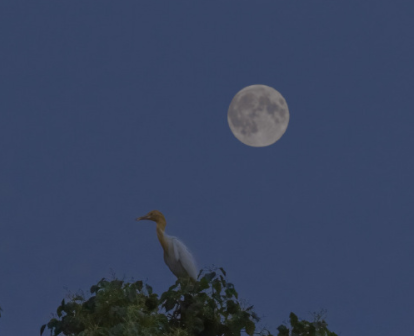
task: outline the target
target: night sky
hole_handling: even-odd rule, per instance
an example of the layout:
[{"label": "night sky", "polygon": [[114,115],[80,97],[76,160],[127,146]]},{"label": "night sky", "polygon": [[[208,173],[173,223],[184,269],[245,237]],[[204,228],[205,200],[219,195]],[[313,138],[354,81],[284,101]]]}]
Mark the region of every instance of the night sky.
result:
[{"label": "night sky", "polygon": [[[414,335],[414,243],[414,140],[413,136],[414,38],[414,4],[410,1],[128,1],[35,1],[1,0],[0,7],[0,304],[3,310],[0,320],[0,333],[5,336],[36,335],[68,292],[86,291],[103,277],[145,280],[160,294],[176,281],[164,262],[154,223],[133,221],[154,208],[163,212],[167,220],[167,233],[181,238],[192,251],[200,268],[213,266],[224,267],[240,296],[250,302],[272,333],[293,311],[301,318],[312,319],[311,313],[326,309],[329,329],[341,335]],[[286,134],[272,146],[261,148],[246,147],[233,136],[227,122],[227,111],[233,96],[241,89],[257,83],[278,89],[289,105],[290,121]]]}]

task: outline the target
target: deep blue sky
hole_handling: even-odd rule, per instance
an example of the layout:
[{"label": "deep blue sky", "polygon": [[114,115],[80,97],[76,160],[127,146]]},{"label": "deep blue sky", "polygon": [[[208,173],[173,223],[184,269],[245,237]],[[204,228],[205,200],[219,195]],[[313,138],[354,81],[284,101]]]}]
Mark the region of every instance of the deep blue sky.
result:
[{"label": "deep blue sky", "polygon": [[[0,322],[1,335],[36,335],[69,290],[86,289],[113,271],[120,277],[146,280],[160,293],[176,280],[165,265],[153,223],[133,221],[154,208],[163,211],[168,221],[167,232],[181,238],[192,250],[200,267],[215,265],[224,267],[242,297],[252,303],[272,332],[293,311],[303,318],[310,318],[309,312],[327,309],[330,329],[342,335],[414,335],[413,313],[414,289],[413,123],[414,51],[414,6],[411,1],[102,1],[5,1],[0,1],[0,202],[0,306],[4,309]],[[270,85],[282,93],[290,108],[290,124],[284,136],[275,144],[263,149],[244,146],[231,134],[227,122],[227,109],[234,95],[243,87],[254,84]]]}]

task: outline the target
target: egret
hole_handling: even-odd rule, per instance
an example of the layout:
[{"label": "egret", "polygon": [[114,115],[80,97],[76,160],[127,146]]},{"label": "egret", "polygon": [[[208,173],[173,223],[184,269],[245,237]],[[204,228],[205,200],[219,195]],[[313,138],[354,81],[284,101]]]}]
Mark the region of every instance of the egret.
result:
[{"label": "egret", "polygon": [[171,271],[177,278],[186,278],[190,277],[195,280],[197,276],[197,268],[193,257],[185,245],[175,237],[169,236],[165,234],[166,220],[163,214],[157,210],[153,210],[146,215],[135,219],[138,221],[143,220],[150,220],[156,222],[156,230],[158,239],[164,251],[164,260]]}]

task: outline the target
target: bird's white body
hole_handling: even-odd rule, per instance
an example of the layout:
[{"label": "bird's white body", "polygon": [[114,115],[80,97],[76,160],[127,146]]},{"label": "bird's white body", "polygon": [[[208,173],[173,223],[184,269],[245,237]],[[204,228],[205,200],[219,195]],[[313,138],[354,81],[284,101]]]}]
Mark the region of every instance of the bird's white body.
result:
[{"label": "bird's white body", "polygon": [[193,257],[185,245],[176,237],[168,236],[164,234],[165,239],[168,245],[167,250],[164,250],[164,260],[167,265],[173,274],[178,278],[189,276],[194,279],[198,278],[197,277],[197,270],[194,258]]},{"label": "bird's white body", "polygon": [[137,220],[150,220],[156,222],[156,232],[160,243],[164,251],[164,260],[171,271],[177,278],[185,278],[190,277],[196,280],[197,276],[197,269],[196,264],[192,255],[187,248],[178,238],[166,235],[165,233],[166,221],[164,215],[157,210],[153,210],[145,216],[137,218]]}]

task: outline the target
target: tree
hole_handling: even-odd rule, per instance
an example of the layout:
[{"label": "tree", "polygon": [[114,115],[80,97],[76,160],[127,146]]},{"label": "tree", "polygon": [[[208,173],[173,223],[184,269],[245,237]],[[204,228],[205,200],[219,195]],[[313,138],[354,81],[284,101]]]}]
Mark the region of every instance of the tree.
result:
[{"label": "tree", "polygon": [[[245,307],[240,301],[233,284],[227,281],[225,271],[221,267],[215,272],[200,272],[199,281],[188,279],[177,280],[175,284],[160,296],[152,291],[152,287],[140,281],[130,283],[115,279],[111,281],[103,279],[89,289],[92,295],[87,299],[84,295],[73,295],[68,302],[62,300],[61,304],[57,309],[57,316],[41,327],[40,334],[48,327],[52,336],[64,335],[77,336],[142,336],[231,336],[240,335],[244,332],[250,336],[254,335],[273,336],[267,329],[257,330],[256,324],[260,320],[253,310],[253,306]],[[327,324],[323,321],[317,321],[312,323],[298,319],[292,312],[290,318],[292,335],[289,328],[283,325],[278,328],[279,336],[301,335],[320,336],[337,336],[327,330]]]},{"label": "tree", "polygon": [[295,314],[291,312],[290,315],[290,328],[284,325],[279,326],[277,329],[279,331],[278,336],[303,336],[307,335],[312,336],[338,336],[336,333],[332,332],[327,329],[327,324],[325,320],[321,319],[321,316],[317,314],[313,323],[305,320],[300,320]]}]

